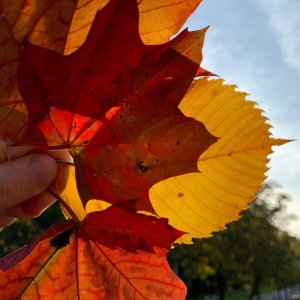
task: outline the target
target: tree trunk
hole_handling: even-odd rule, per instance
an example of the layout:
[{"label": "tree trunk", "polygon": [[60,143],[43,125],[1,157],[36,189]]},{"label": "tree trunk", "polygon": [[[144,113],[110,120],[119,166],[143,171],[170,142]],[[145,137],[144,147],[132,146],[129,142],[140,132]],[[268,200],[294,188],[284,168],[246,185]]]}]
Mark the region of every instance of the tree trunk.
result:
[{"label": "tree trunk", "polygon": [[259,292],[260,280],[259,278],[255,278],[251,292],[249,296],[249,300],[255,299],[254,298],[254,296],[257,296],[257,300],[261,300],[260,294]]},{"label": "tree trunk", "polygon": [[217,272],[216,276],[218,289],[219,299],[220,300],[224,300],[225,298],[225,294],[227,283],[225,277],[220,273],[222,272]]}]

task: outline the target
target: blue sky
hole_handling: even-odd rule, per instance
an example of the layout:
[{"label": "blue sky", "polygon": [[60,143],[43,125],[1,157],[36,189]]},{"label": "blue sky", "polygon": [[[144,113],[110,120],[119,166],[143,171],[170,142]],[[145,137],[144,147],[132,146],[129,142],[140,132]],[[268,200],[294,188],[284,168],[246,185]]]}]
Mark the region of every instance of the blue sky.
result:
[{"label": "blue sky", "polygon": [[299,219],[283,226],[290,234],[300,236],[300,101],[300,0],[228,0],[224,1],[216,0],[204,0],[196,12],[191,16],[185,26],[192,30],[198,29],[210,25],[206,38],[204,53],[203,67],[217,74],[231,84],[236,84],[240,90],[249,93],[249,99],[256,101],[263,110],[273,126],[272,133],[275,137],[298,140],[280,147],[275,147],[269,164],[268,181],[276,181],[284,192],[290,195],[292,200],[288,205],[288,212],[297,214]]}]

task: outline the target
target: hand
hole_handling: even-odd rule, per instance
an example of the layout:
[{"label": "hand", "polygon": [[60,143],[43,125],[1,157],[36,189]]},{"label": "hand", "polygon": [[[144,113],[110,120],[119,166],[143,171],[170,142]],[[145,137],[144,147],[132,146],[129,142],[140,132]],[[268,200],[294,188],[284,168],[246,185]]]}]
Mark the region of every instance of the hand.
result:
[{"label": "hand", "polygon": [[[30,217],[37,217],[46,209],[56,201],[50,194],[45,191],[57,177],[58,167],[55,159],[49,155],[45,154],[27,154],[33,148],[27,147],[10,147],[7,154],[5,142],[0,141],[0,231],[5,227],[11,225],[17,218]],[[61,151],[55,154],[62,159],[70,160],[67,151]],[[8,162],[8,156],[10,159]]]}]

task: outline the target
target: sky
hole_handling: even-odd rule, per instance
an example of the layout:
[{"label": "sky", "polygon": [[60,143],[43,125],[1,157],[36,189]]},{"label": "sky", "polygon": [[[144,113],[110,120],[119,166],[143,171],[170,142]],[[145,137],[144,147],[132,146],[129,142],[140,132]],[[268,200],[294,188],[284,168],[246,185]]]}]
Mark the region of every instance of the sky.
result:
[{"label": "sky", "polygon": [[241,91],[245,91],[249,94],[248,98],[257,102],[260,108],[264,110],[273,127],[272,132],[273,136],[283,138],[296,140],[280,147],[275,147],[269,164],[268,181],[274,181],[280,185],[282,191],[290,196],[292,200],[287,206],[287,213],[292,213],[298,215],[298,220],[281,225],[291,234],[300,238],[300,87],[300,0],[228,0],[224,1],[216,0],[204,0],[185,25],[190,30],[196,30],[209,25],[203,52],[204,56],[202,67],[218,75],[228,83],[237,85]]}]

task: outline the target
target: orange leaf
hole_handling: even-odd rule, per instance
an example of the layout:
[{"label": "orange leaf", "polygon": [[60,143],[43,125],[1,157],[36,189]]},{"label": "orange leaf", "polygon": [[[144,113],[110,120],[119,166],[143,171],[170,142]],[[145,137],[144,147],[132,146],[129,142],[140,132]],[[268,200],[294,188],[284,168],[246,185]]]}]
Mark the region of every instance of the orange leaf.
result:
[{"label": "orange leaf", "polygon": [[0,268],[9,270],[0,272],[0,282],[1,296],[5,299],[21,298],[26,299],[54,299],[58,297],[62,299],[72,299],[76,298],[87,299],[184,299],[186,292],[185,286],[170,269],[166,260],[166,254],[174,240],[182,234],[168,225],[166,219],[159,219],[134,213],[134,202],[126,201],[101,212],[96,212],[88,215],[81,225],[76,226],[74,220],[64,224],[57,224],[47,230],[45,234],[31,244],[15,252],[0,260]]},{"label": "orange leaf", "polygon": [[[191,14],[203,0],[164,0],[163,2],[159,0],[137,0],[140,20],[139,25],[139,31],[142,41],[146,44],[151,45],[155,45],[167,42],[171,37],[177,33]],[[89,31],[97,11],[103,8],[110,0],[97,0],[91,1],[83,0],[79,0],[73,18],[66,44],[65,54],[70,54],[79,48],[84,42]]]},{"label": "orange leaf", "polygon": [[[31,43],[66,54],[70,54],[79,48],[84,42],[89,31],[94,18],[98,10],[102,9],[110,0],[80,0],[76,1],[68,0],[63,1],[55,0],[51,0],[40,2],[34,0],[22,1],[17,1],[3,0],[0,4],[0,13],[11,31],[15,40],[20,45],[26,36]],[[163,4],[158,0],[145,0],[141,1],[137,0],[140,13],[140,34],[142,39],[145,44],[160,44],[168,41],[172,36],[176,34],[191,14],[203,0],[165,0]]]},{"label": "orange leaf", "polygon": [[75,1],[67,0],[62,1],[58,0],[42,1],[29,0],[27,1],[17,1],[3,0],[0,4],[0,11],[12,34],[14,40],[20,45],[22,44],[25,37],[31,42],[37,45],[63,53],[67,36],[69,32],[70,25],[72,20],[73,13],[76,7]]},{"label": "orange leaf", "polygon": [[12,38],[11,33],[4,20],[1,16],[0,19],[0,79],[0,139],[6,140],[7,139],[14,143],[21,137],[26,126],[27,120],[27,112],[25,104],[17,89],[17,81],[16,77],[17,69],[17,60],[19,56],[19,48],[15,40]]},{"label": "orange leaf", "polygon": [[140,34],[142,39],[145,44],[158,44],[166,42],[174,35],[178,32],[188,18],[195,10],[202,1],[203,0],[166,0],[162,1],[158,0],[141,0],[143,1],[138,1],[139,5],[140,19]]}]

